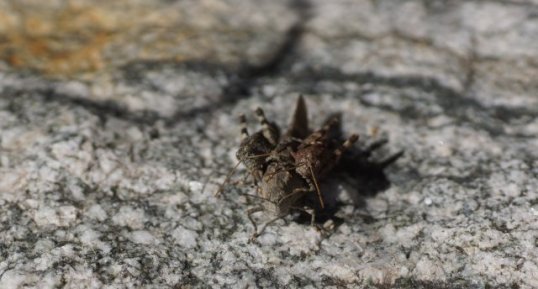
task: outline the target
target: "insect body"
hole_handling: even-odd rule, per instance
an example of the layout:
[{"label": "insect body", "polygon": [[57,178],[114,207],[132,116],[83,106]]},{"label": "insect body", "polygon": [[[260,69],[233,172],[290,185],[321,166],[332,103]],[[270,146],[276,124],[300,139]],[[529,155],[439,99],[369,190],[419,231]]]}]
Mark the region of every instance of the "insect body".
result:
[{"label": "insect body", "polygon": [[331,127],[337,125],[338,120],[334,118],[319,130],[310,135],[298,146],[297,151],[292,153],[295,160],[296,168],[297,173],[301,175],[310,185],[315,187],[320,198],[320,203],[323,209],[323,202],[319,188],[318,181],[327,175],[338,163],[342,156],[343,152],[351,147],[358,139],[358,135],[354,134],[341,145],[336,144],[336,141],[330,138],[329,134]]},{"label": "insect body", "polygon": [[276,124],[268,122],[263,112],[259,107],[256,112],[260,122],[262,125],[262,129],[250,136],[246,127],[246,117],[243,115],[240,116],[240,122],[242,126],[241,131],[241,135],[242,141],[236,155],[239,161],[244,164],[249,172],[253,177],[256,182],[260,181],[267,165],[264,157],[268,156],[277,144],[279,137],[279,129]]},{"label": "insect body", "polygon": [[[242,141],[236,155],[240,162],[244,164],[249,174],[254,180],[259,198],[263,199],[263,203],[259,206],[248,210],[248,216],[255,228],[254,238],[263,232],[266,226],[277,220],[286,216],[293,210],[306,211],[311,214],[313,224],[315,219],[313,210],[309,211],[303,207],[301,201],[304,196],[309,193],[317,192],[322,209],[323,202],[317,181],[326,176],[338,162],[342,156],[342,152],[352,146],[359,136],[353,135],[341,145],[336,144],[336,140],[330,137],[329,132],[333,126],[338,124],[338,120],[331,121],[319,130],[309,134],[306,107],[303,97],[299,97],[290,127],[281,138],[279,127],[266,119],[263,112],[260,108],[256,109],[256,114],[262,126],[261,130],[249,136],[246,126],[246,119],[244,115],[240,117]],[[268,220],[258,232],[256,223],[252,218],[253,213],[264,211],[272,213],[273,218]]]}]

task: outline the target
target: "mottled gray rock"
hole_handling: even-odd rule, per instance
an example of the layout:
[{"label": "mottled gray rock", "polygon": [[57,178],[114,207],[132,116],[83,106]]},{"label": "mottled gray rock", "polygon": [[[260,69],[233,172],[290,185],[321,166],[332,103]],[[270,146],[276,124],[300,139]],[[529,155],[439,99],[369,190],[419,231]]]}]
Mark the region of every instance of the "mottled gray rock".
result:
[{"label": "mottled gray rock", "polygon": [[[103,51],[111,59],[98,72],[69,75],[49,75],[39,66],[22,68],[3,58],[0,78],[0,288],[162,288],[254,288],[362,288],[538,288],[538,62],[538,3],[531,1],[310,1],[207,1],[191,2],[155,1],[150,8],[170,12],[163,19],[174,19],[172,27],[183,24],[201,35],[195,44],[170,48],[173,54],[151,59],[125,53],[144,47],[144,21],[134,32],[130,30]],[[360,133],[360,147],[386,137],[391,141],[372,156],[378,161],[403,149],[404,155],[384,171],[391,185],[370,195],[360,176],[331,179],[326,186],[342,204],[336,213],[334,230],[326,234],[289,218],[269,227],[256,243],[247,243],[252,230],[245,211],[255,203],[243,194],[256,192],[248,186],[230,186],[219,200],[212,195],[233,166],[240,132],[235,117],[245,111],[254,124],[253,108],[263,106],[268,117],[285,126],[298,94],[305,94],[314,127],[332,113],[341,112],[345,134]],[[201,14],[202,18],[173,18],[175,9]],[[216,29],[241,32],[242,37],[215,36]],[[149,39],[164,37],[151,28],[156,22],[150,17]],[[186,56],[177,60],[175,52]]]}]

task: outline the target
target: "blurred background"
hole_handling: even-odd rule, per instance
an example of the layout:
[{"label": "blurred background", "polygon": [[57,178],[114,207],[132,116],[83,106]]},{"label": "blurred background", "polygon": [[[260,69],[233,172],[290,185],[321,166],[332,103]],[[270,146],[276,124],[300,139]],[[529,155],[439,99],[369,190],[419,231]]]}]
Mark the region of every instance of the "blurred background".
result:
[{"label": "blurred background", "polygon": [[[522,108],[536,106],[537,38],[536,4],[531,1],[398,1],[368,0],[308,1],[304,0],[276,1],[211,0],[193,1],[147,1],[125,0],[112,1],[56,0],[45,1],[23,0],[2,0],[0,4],[0,58],[3,70],[35,73],[54,80],[77,80],[71,86],[80,86],[87,98],[114,99],[124,103],[125,98],[136,98],[124,104],[133,109],[147,109],[166,114],[168,109],[129,94],[116,84],[118,79],[129,81],[136,79],[155,83],[169,99],[162,100],[177,106],[180,99],[189,95],[213,100],[223,93],[218,86],[203,92],[191,87],[177,87],[164,83],[166,75],[152,76],[150,71],[166,65],[194,65],[223,73],[221,81],[236,81],[238,76],[247,82],[271,72],[297,73],[314,70],[323,75],[333,72],[347,74],[360,73],[366,83],[369,79],[365,72],[383,76],[408,76],[433,80],[457,92],[488,104],[492,110],[498,105]],[[146,72],[139,75],[142,66]]]}]

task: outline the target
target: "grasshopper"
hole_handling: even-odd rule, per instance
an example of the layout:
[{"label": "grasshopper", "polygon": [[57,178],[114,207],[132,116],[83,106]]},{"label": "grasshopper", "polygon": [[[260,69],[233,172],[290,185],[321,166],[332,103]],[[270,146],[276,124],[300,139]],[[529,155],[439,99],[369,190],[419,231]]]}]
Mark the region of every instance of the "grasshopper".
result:
[{"label": "grasshopper", "polygon": [[[244,164],[247,169],[248,173],[252,177],[257,188],[257,197],[263,200],[262,205],[249,209],[247,214],[254,227],[253,239],[260,235],[268,225],[290,214],[290,210],[297,210],[306,212],[311,215],[311,223],[314,224],[315,218],[314,210],[302,207],[301,199],[308,193],[317,192],[320,204],[323,209],[323,201],[319,187],[318,181],[328,174],[341,158],[343,151],[350,148],[356,141],[359,136],[353,135],[341,145],[335,145],[336,141],[330,137],[329,132],[333,126],[337,124],[337,120],[332,120],[317,131],[309,133],[306,104],[304,98],[300,96],[289,128],[284,135],[280,137],[280,128],[274,123],[267,120],[262,109],[258,107],[255,112],[262,129],[252,134],[248,133],[245,114],[240,116],[242,141],[236,155],[240,163]],[[273,218],[266,222],[259,231],[251,215],[262,210],[272,214]]]}]

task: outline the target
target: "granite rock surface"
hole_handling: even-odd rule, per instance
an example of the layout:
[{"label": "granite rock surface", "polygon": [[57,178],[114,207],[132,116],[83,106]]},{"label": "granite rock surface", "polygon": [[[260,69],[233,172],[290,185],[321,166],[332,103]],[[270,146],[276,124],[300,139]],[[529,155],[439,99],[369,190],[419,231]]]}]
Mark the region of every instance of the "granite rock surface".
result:
[{"label": "granite rock surface", "polygon": [[[538,1],[360,1],[252,1],[230,0],[179,1],[5,1],[0,2],[0,288],[479,288],[538,288],[538,25]],[[377,190],[361,176],[336,178],[324,186],[339,200],[332,231],[319,231],[290,217],[274,224],[255,242],[247,242],[253,229],[245,213],[255,202],[244,195],[256,193],[249,185],[228,186],[221,199],[212,195],[236,162],[235,153],[240,138],[236,116],[245,112],[256,129],[252,109],[263,106],[268,117],[285,126],[299,93],[305,95],[313,128],[333,113],[342,113],[344,134],[360,133],[359,148],[385,138],[390,141],[371,156],[379,161],[402,150],[405,154],[371,179],[386,182]],[[233,178],[242,179],[243,168]]]}]

